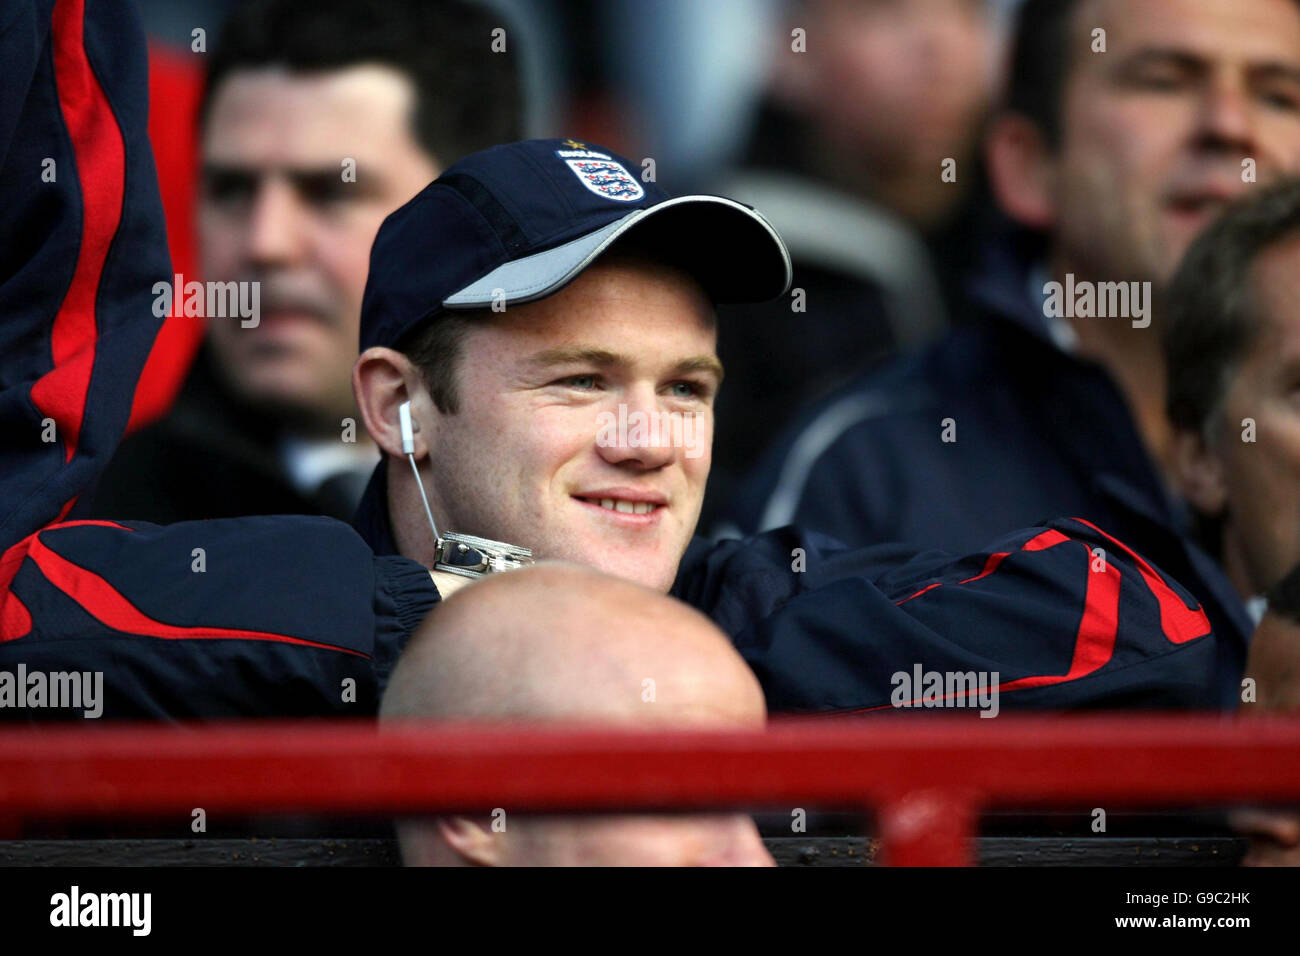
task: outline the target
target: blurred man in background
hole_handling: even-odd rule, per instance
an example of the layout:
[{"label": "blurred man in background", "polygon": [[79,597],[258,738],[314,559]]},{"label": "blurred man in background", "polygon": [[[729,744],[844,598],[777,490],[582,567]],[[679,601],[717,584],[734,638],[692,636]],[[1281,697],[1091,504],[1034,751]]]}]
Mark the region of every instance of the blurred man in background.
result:
[{"label": "blurred man in background", "polygon": [[[1021,229],[989,248],[990,261],[973,290],[981,312],[934,349],[917,358],[866,376],[825,401],[775,450],[742,505],[742,528],[763,528],[798,521],[857,544],[891,540],[961,550],[991,531],[1057,512],[1085,517],[1156,558],[1186,551],[1182,510],[1166,489],[1173,435],[1165,417],[1163,359],[1153,313],[1184,249],[1228,202],[1280,174],[1300,170],[1300,5],[1292,0],[1028,0],[1021,9],[1007,106],[988,136],[987,161],[998,202]],[[1063,291],[1121,282],[1131,301],[1116,315],[1053,300],[1053,282]],[[1199,597],[1217,590],[1243,641],[1249,627],[1231,590],[1201,555],[1188,558],[1207,566]]]},{"label": "blurred man in background", "polygon": [[[1197,513],[1200,534],[1258,621],[1245,673],[1252,683],[1241,712],[1251,716],[1300,713],[1300,497],[1295,493],[1300,480],[1300,181],[1290,181],[1230,210],[1195,241],[1184,258],[1171,287],[1163,339],[1168,370],[1169,416],[1175,431],[1175,468],[1178,487]],[[1246,865],[1300,865],[1300,814],[1253,808],[1232,815],[1237,829],[1252,838]]]},{"label": "blurred man in background", "polygon": [[[636,585],[578,566],[550,564],[510,572],[468,587],[432,612],[403,652],[381,704],[380,721],[392,726],[416,720],[504,721],[531,724],[563,722],[627,729],[751,730],[765,725],[765,705],[760,685],[723,633],[700,613],[675,600]],[[529,817],[506,808],[505,818],[448,817],[398,824],[403,857],[407,865],[490,865],[494,866],[617,865],[774,865],[751,818],[737,814],[710,814]]]},{"label": "blurred man in background", "polygon": [[[1201,521],[1200,534],[1257,620],[1245,673],[1251,682],[1240,711],[1248,716],[1300,713],[1300,497],[1295,492],[1300,479],[1300,181],[1291,181],[1231,209],[1192,244],[1172,283],[1163,338],[1169,378],[1169,417],[1175,431],[1176,482]],[[1300,814],[1256,809],[1233,814],[1234,825],[1253,840],[1246,865],[1300,865]]]},{"label": "blurred man in background", "polygon": [[[782,146],[799,167],[849,194],[872,199],[926,232],[949,218],[978,177],[965,174],[968,163],[976,162],[980,130],[995,91],[997,42],[988,0],[797,0],[789,4],[783,45],[789,47],[793,29],[806,31],[806,52],[782,50],[776,58],[771,90],[777,106],[805,135]],[[944,158],[953,158],[962,174],[950,183],[939,176]]]},{"label": "blurred man in background", "polygon": [[358,422],[348,378],[357,350],[359,315],[371,243],[383,219],[463,154],[519,136],[522,108],[515,56],[491,50],[492,31],[504,21],[487,7],[447,0],[387,0],[360,4],[344,0],[257,0],[237,8],[213,45],[200,129],[199,246],[203,273],[188,280],[259,283],[260,314],[250,319],[208,316],[208,342],[169,418],[124,443],[101,483],[93,510],[104,517],[131,517],[161,522],[247,514],[310,513],[349,519],[379,454]]},{"label": "blurred man in background", "polygon": [[1229,211],[1192,245],[1171,287],[1164,341],[1169,377],[1169,416],[1175,431],[1175,469],[1178,488],[1202,519],[1206,546],[1221,559],[1226,574],[1245,600],[1263,596],[1300,562],[1300,377],[1300,182],[1290,182]]}]

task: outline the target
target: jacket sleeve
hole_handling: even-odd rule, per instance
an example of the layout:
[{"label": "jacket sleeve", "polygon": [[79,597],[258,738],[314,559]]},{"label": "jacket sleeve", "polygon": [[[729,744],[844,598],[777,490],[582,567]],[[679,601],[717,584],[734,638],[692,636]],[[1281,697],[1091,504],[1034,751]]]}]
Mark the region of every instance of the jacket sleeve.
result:
[{"label": "jacket sleeve", "polygon": [[78,497],[90,489],[118,443],[130,415],[140,373],[163,320],[154,314],[155,284],[171,281],[164,222],[147,130],[148,91],[145,44],[135,5],[58,0],[8,0],[0,6],[0,456],[0,549],[8,547],[50,523],[74,516]]},{"label": "jacket sleeve", "polygon": [[[261,717],[374,715],[387,677],[405,640],[439,597],[426,569],[402,557],[375,557],[352,528],[327,518],[277,516],[182,523],[166,526],[129,522],[86,521],[55,524],[20,542],[0,559],[0,575],[11,579],[0,597],[0,719]],[[100,714],[85,706],[74,712],[17,689],[20,674],[101,674]],[[5,672],[15,684],[5,700]]]},{"label": "jacket sleeve", "polygon": [[[848,550],[822,536],[787,528],[740,541],[691,547],[673,593],[709,614],[729,635],[762,682],[770,710],[789,712],[887,711],[896,706],[939,706],[922,700],[920,676],[983,674],[998,691],[999,707],[1063,710],[1102,707],[1217,708],[1215,636],[1205,613],[1183,588],[1104,531],[1079,519],[1061,519],[1005,537],[979,554],[958,558],[936,552],[917,553],[899,546]],[[949,706],[976,706],[970,694],[959,694]]]}]

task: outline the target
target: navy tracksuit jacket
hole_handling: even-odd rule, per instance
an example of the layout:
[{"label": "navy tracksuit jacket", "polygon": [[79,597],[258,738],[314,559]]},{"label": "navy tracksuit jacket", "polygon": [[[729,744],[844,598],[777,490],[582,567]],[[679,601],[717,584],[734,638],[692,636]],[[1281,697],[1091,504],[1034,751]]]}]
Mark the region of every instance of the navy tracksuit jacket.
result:
[{"label": "navy tracksuit jacket", "polygon": [[[261,517],[158,525],[77,520],[77,497],[90,489],[128,424],[140,372],[162,321],[152,311],[152,285],[170,277],[163,221],[145,129],[145,49],[131,5],[62,0],[11,0],[0,8],[0,535],[0,671],[103,671],[106,717],[188,718],[371,714],[402,645],[439,596],[424,567],[395,553],[378,471],[353,527],[322,517]],[[786,529],[741,542],[691,544],[672,593],[713,616],[759,675],[772,711],[866,711],[888,707],[898,671],[997,671],[1004,708],[1213,707],[1217,700],[1216,636],[1198,602],[1178,584],[1097,528],[1068,518],[1008,535],[964,558],[895,546],[850,551],[820,536]],[[73,714],[0,707],[0,718],[39,719]],[[52,158],[57,176],[41,178]]]}]

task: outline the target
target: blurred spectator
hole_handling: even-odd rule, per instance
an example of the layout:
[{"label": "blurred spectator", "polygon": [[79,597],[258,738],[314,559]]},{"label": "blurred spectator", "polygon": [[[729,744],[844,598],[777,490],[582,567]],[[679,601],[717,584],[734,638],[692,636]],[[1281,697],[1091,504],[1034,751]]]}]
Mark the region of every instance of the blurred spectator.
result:
[{"label": "blurred spectator", "polygon": [[[468,587],[435,608],[408,645],[395,668],[381,706],[381,721],[454,720],[589,724],[627,729],[759,729],[765,722],[765,704],[759,684],[725,635],[702,614],[663,594],[578,566],[546,564],[487,578]],[[773,865],[752,820],[740,814],[528,816],[506,807],[504,816],[447,816],[398,824],[402,853],[406,865],[554,866],[559,865]]]},{"label": "blurred spectator", "polygon": [[1267,192],[1229,211],[1192,245],[1172,284],[1164,336],[1169,382],[1169,416],[1176,430],[1176,470],[1179,488],[1204,522],[1205,543],[1221,560],[1227,574],[1243,598],[1259,598],[1300,562],[1300,349],[1300,181]]},{"label": "blurred spectator", "polygon": [[[971,549],[995,530],[1048,514],[1073,513],[1103,521],[1115,512],[1103,478],[1122,479],[1164,523],[1176,521],[1160,469],[1169,461],[1171,433],[1164,414],[1164,376],[1157,324],[1134,317],[1048,317],[1047,280],[1147,281],[1157,304],[1183,250],[1228,200],[1254,187],[1243,180],[1242,158],[1253,158],[1261,182],[1300,166],[1300,9],[1290,0],[1250,0],[1258,15],[1244,18],[1219,0],[1028,0],[1021,10],[1008,107],[994,122],[987,141],[989,167],[999,203],[1020,228],[990,238],[988,263],[972,289],[982,308],[924,355],[865,375],[816,409],[778,449],[744,503],[746,524],[769,527],[797,520],[859,544],[893,540]],[[1097,24],[1107,30],[1107,52],[1091,52]]]},{"label": "blurred spectator", "polygon": [[[785,134],[780,141],[762,144],[767,150],[784,152],[794,166],[852,195],[872,199],[924,231],[933,229],[955,210],[962,196],[978,181],[969,171],[977,151],[978,135],[994,91],[997,46],[993,18],[987,0],[795,0],[790,4],[780,52],[774,57],[773,106],[783,113]],[[958,174],[954,183],[941,179],[942,162],[954,158]],[[793,30],[806,33],[806,52],[799,52]]]},{"label": "blurred spectator", "polygon": [[[1245,673],[1254,683],[1241,712],[1251,715],[1300,712],[1300,497],[1296,493],[1300,463],[1300,181],[1290,181],[1230,209],[1191,245],[1171,284],[1163,338],[1168,374],[1168,411],[1175,430],[1175,483],[1196,512],[1201,540],[1217,558],[1257,621]],[[1300,865],[1300,814],[1252,808],[1233,815],[1233,824],[1252,841],[1244,865]]]},{"label": "blurred spectator", "polygon": [[170,416],[123,443],[101,484],[92,509],[97,515],[163,522],[262,513],[319,513],[348,519],[379,456],[358,421],[349,383],[371,243],[382,219],[463,154],[521,136],[522,106],[512,43],[504,54],[491,51],[492,31],[504,21],[486,7],[444,0],[261,0],[239,6],[208,48],[209,72],[200,129],[199,252],[202,274],[183,279],[258,284],[260,312],[254,319],[211,317],[207,343]]},{"label": "blurred spectator", "polygon": [[[994,121],[986,144],[989,173],[1000,205],[1022,229],[989,242],[989,261],[973,289],[980,312],[931,351],[861,378],[821,404],[776,448],[741,503],[742,527],[758,529],[796,521],[859,545],[892,540],[959,550],[975,549],[999,527],[1017,526],[1055,513],[1085,517],[1169,568],[1192,562],[1202,573],[1179,576],[1230,618],[1215,627],[1244,641],[1250,625],[1231,590],[1206,557],[1184,540],[1186,517],[1165,486],[1173,436],[1165,415],[1164,370],[1155,309],[1184,249],[1229,200],[1255,187],[1243,171],[1246,158],[1260,183],[1300,168],[1300,8],[1291,0],[1253,0],[1245,5],[1212,0],[1027,0],[1020,12],[1007,109]],[[1080,288],[1121,281],[1132,295],[1124,314],[1096,317],[1051,307],[1051,281]]]},{"label": "blurred spectator", "polygon": [[987,205],[977,141],[993,94],[999,41],[996,20],[986,0],[798,0],[789,4],[774,33],[768,90],[753,138],[739,168],[711,180],[708,188],[749,202],[767,214],[789,244],[795,267],[795,298],[739,312],[726,326],[744,330],[722,338],[718,348],[728,376],[717,405],[719,433],[706,523],[733,497],[734,482],[750,470],[772,438],[794,419],[801,406],[828,393],[862,368],[898,349],[918,348],[932,341],[945,325],[962,276],[972,265],[976,222]]}]

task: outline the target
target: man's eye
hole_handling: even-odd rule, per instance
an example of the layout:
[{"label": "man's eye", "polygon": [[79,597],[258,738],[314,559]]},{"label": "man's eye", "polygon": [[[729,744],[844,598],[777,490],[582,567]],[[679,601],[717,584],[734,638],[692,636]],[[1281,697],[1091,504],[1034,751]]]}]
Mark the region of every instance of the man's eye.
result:
[{"label": "man's eye", "polygon": [[582,390],[591,390],[597,387],[597,377],[593,375],[577,375],[561,380],[563,384]]},{"label": "man's eye", "polygon": [[255,182],[249,177],[232,174],[212,174],[205,178],[202,189],[210,201],[222,203],[248,202],[255,192]]},{"label": "man's eye", "polygon": [[1146,89],[1160,91],[1177,90],[1183,83],[1183,76],[1176,71],[1168,69],[1149,69],[1138,74],[1133,78],[1136,86]]},{"label": "man's eye", "polygon": [[1172,91],[1183,87],[1194,75],[1184,64],[1164,59],[1155,59],[1126,64],[1120,75],[1125,83],[1133,88],[1154,91]]},{"label": "man's eye", "polygon": [[345,182],[339,177],[316,177],[304,178],[299,185],[299,193],[306,202],[317,206],[326,206],[358,199],[358,191],[355,185]]},{"label": "man's eye", "polygon": [[693,398],[702,396],[705,392],[704,388],[696,383],[687,381],[673,382],[670,386],[671,395],[676,398]]},{"label": "man's eye", "polygon": [[1271,106],[1288,111],[1300,110],[1300,93],[1290,89],[1282,90],[1275,89],[1261,91],[1261,99]]}]

